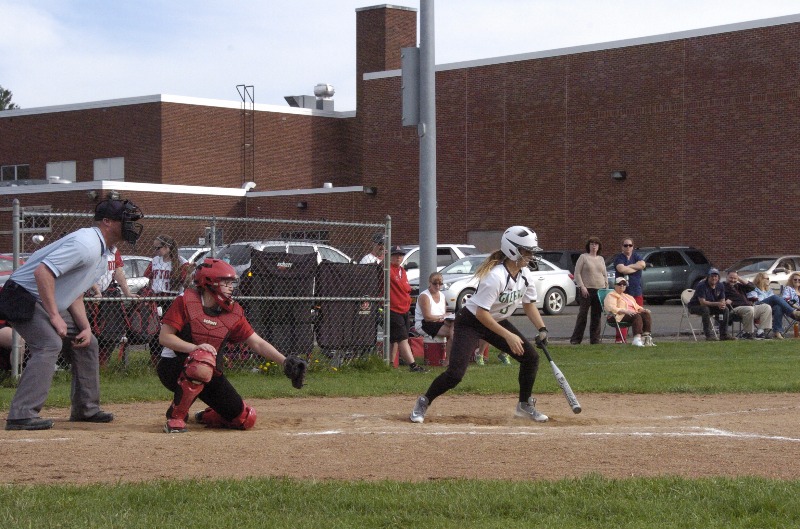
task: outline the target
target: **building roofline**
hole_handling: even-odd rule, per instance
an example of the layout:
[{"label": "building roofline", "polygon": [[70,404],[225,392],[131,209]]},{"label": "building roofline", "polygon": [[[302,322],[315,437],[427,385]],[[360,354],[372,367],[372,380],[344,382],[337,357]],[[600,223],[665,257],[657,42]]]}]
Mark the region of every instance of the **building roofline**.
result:
[{"label": "building roofline", "polygon": [[239,197],[247,196],[251,198],[285,196],[343,193],[353,192],[360,193],[375,193],[374,188],[366,186],[349,186],[263,191],[256,191],[239,188],[161,184],[107,180],[99,181],[92,181],[51,183],[4,186],[0,187],[0,196],[59,193],[81,191],[89,192],[93,190],[141,192],[175,194]]},{"label": "building roofline", "polygon": [[412,7],[395,5],[389,4],[382,4],[378,5],[357,8],[354,10],[357,12],[372,10],[377,9],[385,9],[383,8],[392,9],[402,10],[409,11],[414,11],[414,12],[418,11],[417,8]]},{"label": "building roofline", "polygon": [[[497,57],[436,65],[436,72],[443,71],[470,68],[569,55],[666,42],[761,28],[796,23],[800,22],[800,14],[783,16],[682,31],[670,33],[599,43]],[[363,75],[363,80],[370,80],[400,76],[402,71],[398,69],[379,72],[370,72]]]},{"label": "building roofline", "polygon": [[[160,103],[170,103],[236,109],[241,109],[242,101],[232,101],[163,94],[150,95],[80,103],[0,111],[0,118],[6,118],[51,113],[88,110],[121,106]],[[337,118],[351,118],[355,116],[355,111],[348,111],[340,112],[262,104],[254,104],[253,107],[255,111]]]}]

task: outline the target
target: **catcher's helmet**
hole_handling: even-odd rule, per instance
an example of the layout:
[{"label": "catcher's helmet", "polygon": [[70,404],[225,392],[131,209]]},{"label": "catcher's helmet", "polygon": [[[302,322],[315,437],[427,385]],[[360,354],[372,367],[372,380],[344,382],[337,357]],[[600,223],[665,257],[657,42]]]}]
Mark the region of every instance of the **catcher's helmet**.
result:
[{"label": "catcher's helmet", "polygon": [[519,251],[521,249],[531,252],[535,252],[543,250],[538,245],[538,239],[536,233],[524,226],[512,226],[505,231],[501,239],[501,250],[510,260],[517,261],[521,257]]},{"label": "catcher's helmet", "polygon": [[219,259],[206,258],[202,263],[198,265],[195,272],[194,281],[198,287],[207,289],[213,293],[216,300],[223,309],[230,311],[235,302],[230,295],[223,293],[220,289],[220,281],[225,280],[232,280],[236,281],[238,279],[234,268],[228,263]]}]

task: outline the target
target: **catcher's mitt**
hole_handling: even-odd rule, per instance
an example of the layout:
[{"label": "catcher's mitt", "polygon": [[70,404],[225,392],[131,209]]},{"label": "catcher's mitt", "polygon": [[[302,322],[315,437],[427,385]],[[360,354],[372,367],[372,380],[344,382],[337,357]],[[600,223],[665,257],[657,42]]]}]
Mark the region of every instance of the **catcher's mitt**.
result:
[{"label": "catcher's mitt", "polygon": [[290,356],[285,359],[283,366],[284,368],[284,374],[291,380],[293,387],[300,390],[304,385],[305,376],[307,368],[307,362],[304,360],[295,356]]}]

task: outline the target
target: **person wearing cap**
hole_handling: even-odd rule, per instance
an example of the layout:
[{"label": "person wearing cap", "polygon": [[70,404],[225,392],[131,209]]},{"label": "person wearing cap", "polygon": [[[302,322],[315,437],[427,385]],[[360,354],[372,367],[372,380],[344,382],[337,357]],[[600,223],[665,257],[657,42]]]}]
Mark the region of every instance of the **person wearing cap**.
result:
[{"label": "person wearing cap", "polygon": [[359,263],[362,264],[379,264],[383,262],[385,248],[384,246],[385,236],[381,233],[376,233],[372,239],[373,247],[370,253],[363,256]]},{"label": "person wearing cap", "polygon": [[9,409],[5,430],[42,430],[52,428],[53,420],[40,417],[40,413],[48,396],[58,356],[63,347],[72,347],[71,421],[106,423],[112,421],[115,416],[100,409],[98,340],[92,333],[83,302],[84,294],[107,272],[109,255],[116,244],[124,240],[134,245],[142,230],[142,225],[136,222],[143,217],[139,208],[129,201],[107,199],[99,203],[95,209],[94,226],[77,230],[34,252],[23,266],[16,270],[8,280],[23,299],[30,299],[32,314],[19,315],[11,324],[27,343],[30,355]]},{"label": "person wearing cap", "polygon": [[710,268],[707,277],[696,285],[694,293],[687,306],[690,313],[701,316],[705,336],[707,341],[713,341],[717,340],[712,327],[711,316],[721,317],[720,334],[720,340],[731,340],[736,339],[728,333],[728,324],[731,308],[731,301],[726,299],[725,290],[720,281],[720,274],[718,268]]},{"label": "person wearing cap", "polygon": [[652,323],[651,311],[640,306],[633,296],[624,292],[629,285],[626,278],[621,276],[616,278],[613,291],[608,293],[604,301],[604,310],[618,322],[629,323],[634,335],[630,345],[637,346],[654,346],[651,335]]},{"label": "person wearing cap", "polygon": [[390,341],[392,345],[392,356],[399,354],[399,358],[409,365],[412,372],[425,372],[424,368],[416,364],[409,342],[409,313],[411,301],[411,289],[406,273],[401,264],[406,251],[398,246],[392,246],[390,254]]}]

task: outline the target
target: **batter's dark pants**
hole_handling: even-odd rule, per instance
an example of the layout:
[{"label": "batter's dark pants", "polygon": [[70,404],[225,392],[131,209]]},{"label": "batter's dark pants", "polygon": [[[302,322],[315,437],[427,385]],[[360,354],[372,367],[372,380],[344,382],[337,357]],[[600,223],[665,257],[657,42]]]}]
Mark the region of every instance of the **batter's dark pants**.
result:
[{"label": "batter's dark pants", "polygon": [[433,381],[425,394],[430,403],[440,395],[457,386],[464,377],[473,353],[481,339],[500,350],[519,362],[519,402],[527,402],[532,393],[533,387],[538,370],[539,356],[535,349],[513,325],[508,319],[498,322],[502,327],[522,338],[524,351],[521,356],[513,355],[505,339],[485,327],[468,308],[464,307],[456,314],[453,342],[449,364],[446,370]]}]

